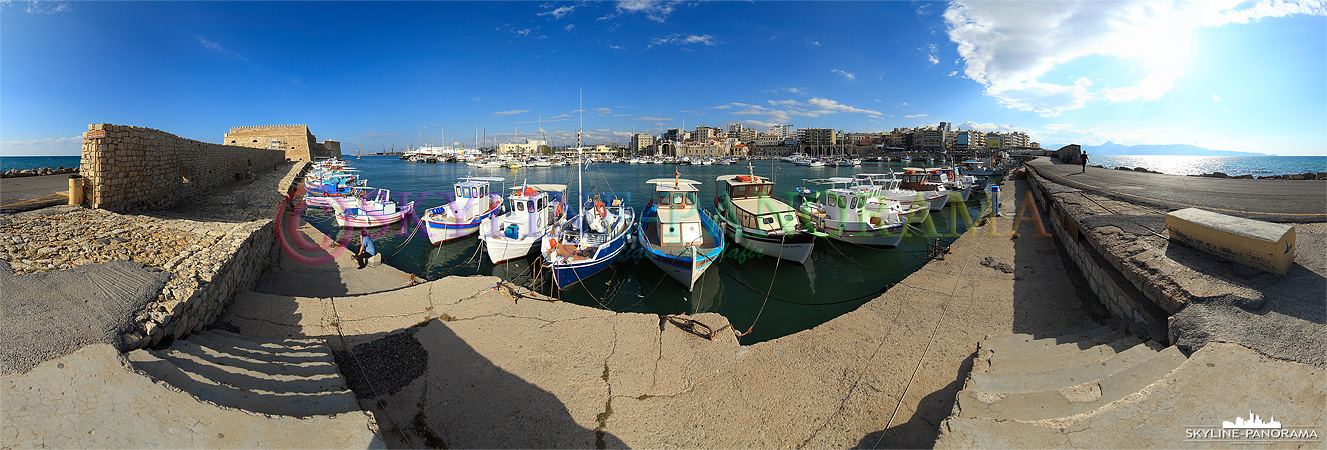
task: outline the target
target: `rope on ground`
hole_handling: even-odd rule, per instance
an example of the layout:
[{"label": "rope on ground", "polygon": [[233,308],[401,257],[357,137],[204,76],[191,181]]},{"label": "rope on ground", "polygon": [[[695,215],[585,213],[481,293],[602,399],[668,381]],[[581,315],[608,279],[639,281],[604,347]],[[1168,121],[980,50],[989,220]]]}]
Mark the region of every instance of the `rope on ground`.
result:
[{"label": "rope on ground", "polygon": [[[335,296],[328,299],[331,303],[333,311],[333,317],[336,322],[334,327],[341,342],[342,346],[355,362],[356,367],[374,395],[374,399],[381,399],[381,394],[374,384],[373,379],[369,376],[362,363],[353,349],[349,346],[341,329],[340,325],[342,320],[336,307]],[[409,443],[412,448],[419,448],[418,445],[391,416],[391,414],[386,414],[387,419],[402,437]]]},{"label": "rope on ground", "polygon": [[[949,307],[959,286],[959,282],[963,280],[967,270],[973,258],[968,258],[964,263],[962,268],[958,271],[959,276],[955,278],[954,286],[951,291],[946,297],[939,316],[933,329],[929,336],[928,341],[912,372],[898,401],[884,429],[888,430],[892,424],[901,406],[912,383],[932,345]],[[884,437],[885,433],[881,433],[881,435],[872,446],[872,448],[877,448],[879,443]]]},{"label": "rope on ground", "polygon": [[726,329],[731,328],[731,324],[725,326],[717,330],[713,329],[708,325],[690,318],[674,315],[663,315],[659,315],[660,321],[660,330],[662,331],[666,323],[670,323],[685,331],[695,335],[712,341],[717,334]]}]

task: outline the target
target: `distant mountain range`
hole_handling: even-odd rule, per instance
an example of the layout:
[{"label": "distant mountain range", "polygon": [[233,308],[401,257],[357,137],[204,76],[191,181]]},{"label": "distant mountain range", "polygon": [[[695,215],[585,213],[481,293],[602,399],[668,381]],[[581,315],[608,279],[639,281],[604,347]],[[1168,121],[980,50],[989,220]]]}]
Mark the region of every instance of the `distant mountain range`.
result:
[{"label": "distant mountain range", "polygon": [[1185,155],[1208,156],[1277,156],[1272,154],[1221,150],[1215,150],[1187,144],[1153,145],[1146,144],[1140,145],[1123,145],[1108,141],[1100,145],[1083,145],[1082,148],[1086,150],[1089,155],[1095,154],[1104,155]]}]

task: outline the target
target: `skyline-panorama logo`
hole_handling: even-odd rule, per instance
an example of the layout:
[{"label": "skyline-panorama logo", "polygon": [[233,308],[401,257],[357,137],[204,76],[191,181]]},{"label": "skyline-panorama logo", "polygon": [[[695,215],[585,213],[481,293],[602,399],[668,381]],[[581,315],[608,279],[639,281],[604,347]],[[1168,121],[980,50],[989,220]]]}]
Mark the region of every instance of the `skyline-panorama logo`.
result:
[{"label": "skyline-panorama logo", "polygon": [[1286,442],[1316,442],[1321,440],[1315,427],[1307,426],[1284,426],[1271,415],[1265,422],[1261,416],[1250,411],[1247,418],[1243,417],[1237,417],[1232,421],[1222,421],[1221,426],[1194,426],[1186,428],[1185,441],[1237,442],[1250,444],[1259,443]]}]

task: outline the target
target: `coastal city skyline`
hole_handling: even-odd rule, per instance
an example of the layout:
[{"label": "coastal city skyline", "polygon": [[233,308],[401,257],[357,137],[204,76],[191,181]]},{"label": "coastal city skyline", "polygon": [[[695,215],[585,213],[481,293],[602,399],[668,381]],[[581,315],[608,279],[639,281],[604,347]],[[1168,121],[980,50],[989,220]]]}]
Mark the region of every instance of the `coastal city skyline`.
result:
[{"label": "coastal city skyline", "polygon": [[347,153],[418,144],[471,144],[481,132],[492,144],[545,135],[552,143],[569,142],[583,112],[586,143],[629,142],[632,134],[739,124],[762,131],[775,124],[868,133],[949,123],[956,129],[1024,133],[1047,149],[1067,144],[1188,144],[1212,149],[1290,155],[1327,155],[1327,59],[1323,2],[1219,2],[1159,4],[1148,2],[706,2],[629,0],[616,2],[160,3],[4,2],[0,23],[0,156],[77,155],[86,124],[108,122],[157,128],[187,138],[216,143],[233,126],[305,123],[321,138],[339,140]]}]

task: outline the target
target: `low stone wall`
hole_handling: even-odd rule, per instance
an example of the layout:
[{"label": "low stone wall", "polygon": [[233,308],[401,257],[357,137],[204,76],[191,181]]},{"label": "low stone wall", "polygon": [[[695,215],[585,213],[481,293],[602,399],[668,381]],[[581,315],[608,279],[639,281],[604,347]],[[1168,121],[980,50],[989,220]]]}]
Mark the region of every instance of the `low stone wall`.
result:
[{"label": "low stone wall", "polygon": [[1030,171],[1029,179],[1033,186],[1032,190],[1038,201],[1046,210],[1062,246],[1088,280],[1091,289],[1104,306],[1115,316],[1127,323],[1137,324],[1130,330],[1138,334],[1147,335],[1160,342],[1168,342],[1168,320],[1173,311],[1164,310],[1154,298],[1138,287],[1141,281],[1129,279],[1119,270],[1117,261],[1112,261],[1102,253],[1087,233],[1080,232],[1083,228],[1082,223],[1066,211],[1063,205],[1046,192],[1045,181]]},{"label": "low stone wall", "polygon": [[84,135],[80,173],[85,179],[85,196],[87,205],[94,208],[120,210],[144,208],[157,209],[168,207],[184,198],[207,193],[211,189],[222,184],[253,175],[258,170],[269,169],[286,159],[283,151],[214,144],[182,138],[156,129],[103,123],[88,125],[89,132]]},{"label": "low stone wall", "polygon": [[[185,252],[166,263],[161,269],[171,272],[172,276],[156,301],[135,316],[135,330],[121,336],[127,348],[140,348],[154,345],[165,339],[174,339],[196,332],[215,321],[237,293],[253,289],[262,274],[271,262],[275,233],[274,219],[267,218],[230,225],[226,230],[217,230],[215,223],[175,220],[167,225],[178,228],[193,229],[195,233],[220,234],[216,243],[197,252]],[[311,165],[301,162],[294,165],[276,185],[277,194],[291,194]]]}]

